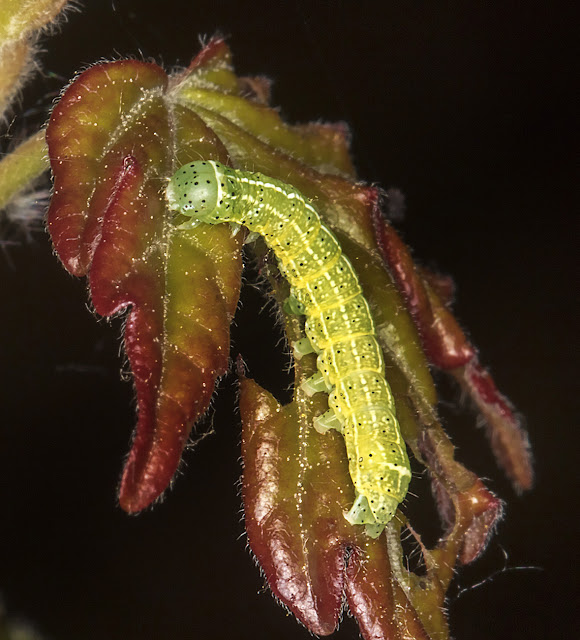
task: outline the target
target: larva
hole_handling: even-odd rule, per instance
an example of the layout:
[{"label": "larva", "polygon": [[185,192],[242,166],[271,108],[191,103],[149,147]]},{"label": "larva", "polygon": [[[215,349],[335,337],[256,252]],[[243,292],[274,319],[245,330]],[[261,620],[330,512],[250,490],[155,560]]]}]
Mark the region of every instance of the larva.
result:
[{"label": "larva", "polygon": [[290,306],[306,316],[305,330],[307,337],[294,345],[297,355],[316,351],[318,371],[302,387],[308,392],[329,391],[329,411],[316,419],[314,425],[320,432],[334,427],[344,435],[349,464],[349,469],[356,493],[355,503],[345,516],[351,524],[367,524],[367,534],[376,536],[391,519],[406,494],[411,475],[409,462],[396,417],[393,397],[385,376],[385,367],[369,307],[351,263],[342,252],[338,241],[308,201],[292,186],[262,174],[235,170],[214,161],[198,161],[181,167],[171,179],[167,189],[169,209],[178,211],[185,220],[179,227],[190,228],[200,223],[243,225],[262,236],[276,255],[281,271],[291,286]]}]

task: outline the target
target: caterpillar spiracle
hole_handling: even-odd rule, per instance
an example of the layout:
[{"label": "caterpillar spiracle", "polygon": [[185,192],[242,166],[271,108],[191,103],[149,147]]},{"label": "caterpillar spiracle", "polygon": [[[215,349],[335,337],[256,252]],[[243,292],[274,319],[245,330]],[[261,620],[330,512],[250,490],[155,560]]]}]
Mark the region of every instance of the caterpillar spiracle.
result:
[{"label": "caterpillar spiracle", "polygon": [[305,331],[307,337],[293,345],[297,355],[316,351],[318,372],[302,384],[306,392],[329,391],[329,411],[315,419],[315,426],[321,433],[332,427],[343,433],[356,500],[345,516],[351,524],[365,524],[368,535],[377,536],[391,519],[406,495],[411,475],[408,457],[396,417],[394,400],[385,376],[385,366],[370,310],[351,262],[343,253],[336,237],[322,222],[318,213],[303,195],[290,185],[259,173],[236,170],[214,161],[196,161],[180,168],[170,180],[166,193],[169,209],[178,211],[185,219],[180,228],[191,228],[200,223],[242,225],[262,236],[277,258],[281,272],[288,279],[291,289],[290,307],[306,316]]}]

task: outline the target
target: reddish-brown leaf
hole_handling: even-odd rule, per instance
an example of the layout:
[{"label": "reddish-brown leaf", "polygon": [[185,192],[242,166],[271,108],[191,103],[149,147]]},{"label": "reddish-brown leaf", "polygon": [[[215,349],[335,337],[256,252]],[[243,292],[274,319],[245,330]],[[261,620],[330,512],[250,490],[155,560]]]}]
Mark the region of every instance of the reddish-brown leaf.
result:
[{"label": "reddish-brown leaf", "polygon": [[419,268],[414,264],[410,253],[377,206],[373,210],[374,226],[378,247],[402,294],[408,309],[416,325],[429,361],[437,367],[451,373],[473,401],[484,419],[492,449],[498,461],[518,491],[530,489],[533,483],[533,472],[530,448],[526,432],[508,399],[498,391],[490,375],[479,364],[475,348],[468,341],[464,333],[448,308],[453,294],[453,284],[450,278],[442,277]]},{"label": "reddish-brown leaf", "polygon": [[240,241],[232,239],[227,228],[176,233],[164,203],[163,186],[175,166],[202,155],[226,159],[223,147],[196,115],[181,107],[173,108],[166,92],[167,78],[162,68],[134,60],[93,66],[71,83],[53,112],[47,134],[55,187],[47,220],[56,250],[68,270],[76,276],[88,274],[93,307],[101,315],[110,316],[130,307],[125,326],[125,347],[134,378],[138,401],[139,419],[132,448],[121,479],[120,504],[129,512],[139,511],[152,502],[168,485],[176,469],[192,425],[207,410],[216,378],[227,370],[229,345],[229,326],[238,301],[241,273]]},{"label": "reddish-brown leaf", "polygon": [[[346,595],[348,607],[357,620],[363,637],[367,640],[404,640],[408,638],[415,640],[430,640],[418,614],[395,576],[389,555],[385,535],[376,540],[367,539],[363,540],[361,546],[354,549],[348,564],[347,575]],[[446,634],[446,623],[437,598],[433,605],[438,614],[436,624],[432,624],[440,634]]]},{"label": "reddish-brown leaf", "polygon": [[532,455],[527,433],[522,424],[522,419],[516,412],[512,404],[497,388],[491,376],[480,364],[476,357],[466,365],[452,372],[462,388],[466,391],[479,410],[484,419],[483,423],[495,457],[518,492],[531,489],[534,480]]},{"label": "reddish-brown leaf", "polygon": [[418,329],[426,353],[431,363],[442,369],[452,369],[465,364],[471,360],[475,352],[452,315],[439,300],[434,292],[423,278],[415,265],[408,249],[385,218],[378,206],[373,209],[373,220],[377,245],[405,300],[408,309]]},{"label": "reddish-brown leaf", "polygon": [[242,453],[244,460],[244,498],[246,527],[251,548],[258,559],[273,592],[312,632],[323,635],[331,633],[337,625],[342,603],[345,549],[342,511],[353,492],[345,483],[344,459],[339,453],[344,446],[338,435],[325,437],[317,433],[300,410],[300,401],[282,408],[272,396],[249,379],[242,378],[240,385],[240,408],[243,422]]}]

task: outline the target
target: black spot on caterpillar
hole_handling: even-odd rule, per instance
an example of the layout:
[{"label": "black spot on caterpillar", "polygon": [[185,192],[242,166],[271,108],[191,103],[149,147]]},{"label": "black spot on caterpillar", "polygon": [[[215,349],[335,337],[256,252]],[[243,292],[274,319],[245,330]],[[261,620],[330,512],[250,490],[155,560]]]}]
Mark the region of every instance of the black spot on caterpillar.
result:
[{"label": "black spot on caterpillar", "polygon": [[332,232],[323,224],[317,212],[299,191],[287,184],[259,173],[234,170],[215,161],[197,161],[180,168],[171,179],[167,189],[168,208],[178,211],[185,220],[180,228],[190,228],[200,223],[231,223],[245,226],[261,235],[277,257],[281,271],[291,286],[290,308],[306,315],[306,340],[301,340],[294,346],[297,353],[316,351],[318,372],[302,386],[308,392],[329,391],[329,411],[315,420],[315,426],[320,432],[335,427],[345,438],[350,473],[356,492],[356,501],[345,516],[351,524],[366,524],[369,535],[377,536],[392,518],[406,494],[411,475],[409,461],[396,417],[394,401],[386,379],[382,352],[376,338],[373,320],[355,272]]}]

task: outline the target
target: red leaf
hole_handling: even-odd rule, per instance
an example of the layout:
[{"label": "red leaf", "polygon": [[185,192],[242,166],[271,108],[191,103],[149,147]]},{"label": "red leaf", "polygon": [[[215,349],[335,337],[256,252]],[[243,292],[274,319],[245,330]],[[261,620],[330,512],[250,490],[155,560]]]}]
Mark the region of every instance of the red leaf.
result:
[{"label": "red leaf", "polygon": [[[341,509],[344,476],[343,461],[336,453],[342,445],[338,436],[326,438],[304,423],[297,414],[294,405],[282,409],[273,397],[251,380],[242,377],[240,384],[240,408],[243,422],[242,451],[245,465],[243,490],[247,533],[252,550],[258,558],[273,592],[313,633],[327,635],[336,628],[341,608],[344,577],[345,544],[341,535],[343,519]],[[309,460],[318,460],[313,467]]]},{"label": "red leaf", "polygon": [[416,640],[430,640],[417,614],[392,573],[391,564],[384,537],[377,540],[365,540],[363,548],[354,549],[348,565],[346,596],[350,611],[357,619],[364,640],[405,640],[409,638]]},{"label": "red leaf", "polygon": [[431,363],[453,375],[468,394],[483,416],[494,455],[518,491],[530,489],[533,483],[532,459],[527,434],[508,399],[498,391],[492,378],[479,364],[475,348],[471,345],[447,306],[453,293],[452,281],[419,269],[414,265],[410,252],[384,217],[378,206],[374,206],[373,218],[378,247],[404,298],[408,309],[418,329],[426,353]]},{"label": "red leaf", "polygon": [[439,300],[436,294],[427,285],[415,265],[408,249],[384,217],[378,206],[373,209],[373,219],[377,245],[405,300],[408,309],[419,331],[424,349],[431,363],[442,369],[451,369],[466,364],[474,357],[475,352],[452,315]]},{"label": "red leaf", "polygon": [[[70,273],[78,276],[86,274],[101,233],[102,212],[114,190],[118,172],[123,163],[123,152],[136,158],[144,165],[148,164],[149,148],[131,137],[124,149],[113,149],[111,143],[122,139],[124,121],[143,101],[148,92],[151,97],[166,88],[167,78],[165,72],[157,65],[128,60],[113,63],[96,65],[79,75],[66,90],[52,113],[47,131],[47,140],[54,179],[54,190],[48,217],[48,225],[57,253]],[[159,148],[155,150],[164,154],[165,169],[169,170],[169,156]]]},{"label": "red leaf", "polygon": [[204,153],[223,158],[223,149],[215,137],[208,154],[207,146],[213,139],[205,124],[182,108],[171,109],[166,93],[167,78],[161,67],[136,61],[125,61],[94,66],[79,76],[68,88],[52,114],[47,135],[56,191],[48,215],[48,225],[56,250],[68,270],[76,276],[88,273],[93,306],[99,314],[109,316],[131,307],[125,326],[125,348],[133,372],[138,401],[139,418],[133,445],[121,480],[120,505],[129,512],[139,511],[152,502],[167,487],[177,467],[192,425],[207,410],[216,378],[225,372],[228,364],[229,326],[238,301],[241,272],[239,240],[233,240],[226,228],[176,234],[163,200],[164,180],[174,168],[174,155],[183,163]]},{"label": "red leaf", "polygon": [[515,488],[520,492],[531,489],[533,482],[533,461],[528,437],[520,418],[507,398],[499,392],[490,374],[474,359],[465,366],[454,373],[459,383],[469,394],[483,416],[487,435],[496,458]]}]

